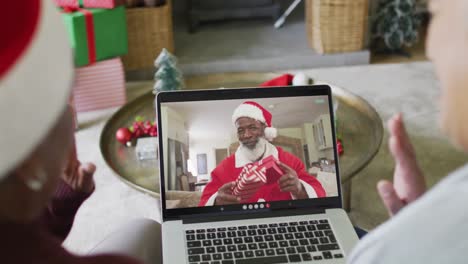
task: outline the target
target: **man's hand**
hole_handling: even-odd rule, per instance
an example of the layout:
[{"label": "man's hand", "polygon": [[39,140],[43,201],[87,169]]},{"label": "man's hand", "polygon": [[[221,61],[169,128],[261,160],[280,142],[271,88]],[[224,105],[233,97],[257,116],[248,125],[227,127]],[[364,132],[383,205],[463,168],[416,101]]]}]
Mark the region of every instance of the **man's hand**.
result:
[{"label": "man's hand", "polygon": [[304,199],[308,198],[308,196],[303,186],[298,177],[297,173],[291,168],[285,164],[279,161],[277,163],[283,171],[285,174],[279,179],[278,183],[281,191],[284,192],[289,192],[297,199]]},{"label": "man's hand", "polygon": [[71,187],[74,191],[86,193],[91,193],[94,189],[94,181],[93,176],[96,170],[96,166],[94,164],[90,163],[81,164],[76,155],[76,151],[74,146],[70,154],[66,169],[62,175],[62,180]]},{"label": "man's hand", "polygon": [[390,215],[393,216],[402,209],[405,205],[414,201],[424,194],[426,187],[424,176],[417,162],[415,152],[405,128],[404,125],[401,114],[397,114],[390,119],[387,123],[390,134],[389,142],[388,142],[390,151],[395,161],[395,169],[394,173],[393,184],[387,180],[382,180],[378,183],[377,187],[379,194],[385,205]]},{"label": "man's hand", "polygon": [[235,185],[235,181],[224,184],[222,187],[219,188],[217,196],[215,200],[215,205],[224,205],[235,204],[239,204],[242,198],[232,195],[232,189]]}]

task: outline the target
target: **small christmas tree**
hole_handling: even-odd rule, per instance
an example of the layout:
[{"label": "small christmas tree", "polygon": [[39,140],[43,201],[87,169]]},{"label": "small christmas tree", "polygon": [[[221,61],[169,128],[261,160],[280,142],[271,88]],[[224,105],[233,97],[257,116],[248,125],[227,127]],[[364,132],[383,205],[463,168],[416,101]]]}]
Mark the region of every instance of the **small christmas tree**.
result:
[{"label": "small christmas tree", "polygon": [[417,14],[415,0],[380,0],[378,7],[378,11],[373,20],[372,31],[374,46],[383,41],[385,45],[384,52],[397,53],[406,54],[403,50],[403,46],[411,46],[418,41],[418,29],[421,23],[421,20]]},{"label": "small christmas tree", "polygon": [[177,60],[175,56],[170,53],[164,48],[155,61],[155,65],[158,70],[156,71],[155,76],[155,84],[153,88],[153,93],[156,94],[157,92],[164,91],[178,90],[184,88],[184,84],[183,77],[181,71],[177,67]]}]

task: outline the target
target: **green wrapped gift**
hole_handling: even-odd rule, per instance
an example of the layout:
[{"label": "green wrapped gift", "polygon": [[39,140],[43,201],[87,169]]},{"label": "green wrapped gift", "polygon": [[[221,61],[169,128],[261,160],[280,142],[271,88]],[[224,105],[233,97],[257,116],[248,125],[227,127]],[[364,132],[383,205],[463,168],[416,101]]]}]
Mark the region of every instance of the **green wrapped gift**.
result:
[{"label": "green wrapped gift", "polygon": [[68,29],[70,42],[75,53],[75,66],[84,66],[100,61],[127,54],[128,50],[128,45],[127,30],[125,14],[125,8],[123,6],[112,9],[95,9],[63,8],[63,18]]}]

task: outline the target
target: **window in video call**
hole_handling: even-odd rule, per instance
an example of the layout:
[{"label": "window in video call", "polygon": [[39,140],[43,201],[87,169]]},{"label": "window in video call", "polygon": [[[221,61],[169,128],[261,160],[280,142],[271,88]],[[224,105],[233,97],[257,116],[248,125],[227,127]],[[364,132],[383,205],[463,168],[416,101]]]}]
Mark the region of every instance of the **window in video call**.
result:
[{"label": "window in video call", "polygon": [[[163,130],[162,134],[166,198],[170,200],[171,192],[188,192],[197,193],[189,197],[196,197],[189,207],[198,207],[307,199],[338,196],[338,191],[330,114],[327,96],[266,98],[208,101],[173,102],[161,104],[160,114]],[[178,203],[174,204],[167,202],[166,209],[179,208]]]}]

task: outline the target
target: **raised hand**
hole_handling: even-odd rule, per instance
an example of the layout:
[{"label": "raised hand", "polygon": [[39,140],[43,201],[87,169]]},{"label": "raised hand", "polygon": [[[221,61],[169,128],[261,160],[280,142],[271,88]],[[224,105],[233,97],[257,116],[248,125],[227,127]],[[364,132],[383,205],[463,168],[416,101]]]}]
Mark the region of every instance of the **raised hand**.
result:
[{"label": "raised hand", "polygon": [[389,142],[388,142],[390,151],[395,161],[395,168],[393,180],[393,183],[386,180],[380,180],[377,186],[379,194],[389,213],[392,216],[399,212],[403,207],[419,198],[426,190],[426,185],[424,176],[418,164],[414,149],[411,143],[403,122],[401,113],[392,117],[387,123],[390,134]]},{"label": "raised hand", "polygon": [[222,205],[235,204],[239,204],[242,198],[232,195],[232,189],[235,185],[234,181],[225,184],[219,188],[218,193],[215,200],[215,205]]},{"label": "raised hand", "polygon": [[69,156],[69,158],[66,169],[62,175],[62,180],[71,187],[74,191],[86,193],[91,193],[94,189],[94,181],[93,176],[96,170],[96,166],[91,163],[80,164],[82,163],[77,159],[76,149],[74,145]]},{"label": "raised hand", "polygon": [[297,174],[296,171],[291,168],[285,164],[279,161],[277,163],[284,173],[284,175],[279,179],[278,183],[281,191],[284,192],[289,192],[295,197],[298,199],[303,199],[308,198],[307,194],[302,184],[299,179]]}]

